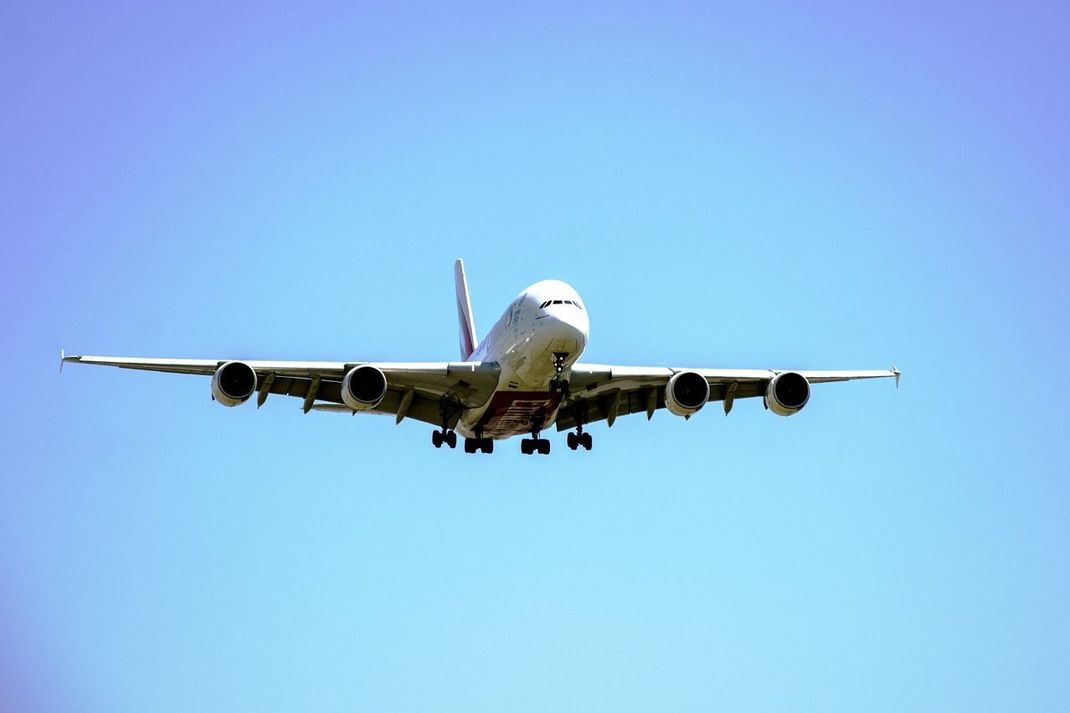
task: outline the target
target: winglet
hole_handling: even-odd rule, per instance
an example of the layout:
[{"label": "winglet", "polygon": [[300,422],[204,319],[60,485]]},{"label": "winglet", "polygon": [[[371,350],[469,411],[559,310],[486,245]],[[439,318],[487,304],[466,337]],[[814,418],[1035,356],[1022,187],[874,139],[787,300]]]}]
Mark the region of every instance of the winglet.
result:
[{"label": "winglet", "polygon": [[81,360],[81,357],[76,355],[70,356],[66,355],[64,350],[61,347],[60,362],[60,373],[62,373],[63,367],[64,364],[70,362],[77,362]]},{"label": "winglet", "polygon": [[898,389],[900,380],[901,373],[893,363],[891,371],[894,376],[897,390]]}]

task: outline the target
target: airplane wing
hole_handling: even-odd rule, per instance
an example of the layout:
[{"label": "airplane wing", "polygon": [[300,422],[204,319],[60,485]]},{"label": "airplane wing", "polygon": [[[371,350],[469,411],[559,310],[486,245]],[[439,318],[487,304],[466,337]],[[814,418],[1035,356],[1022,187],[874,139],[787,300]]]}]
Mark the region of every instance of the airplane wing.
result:
[{"label": "airplane wing", "polygon": [[[445,416],[450,428],[455,426],[462,409],[478,407],[487,401],[498,385],[500,370],[498,364],[474,362],[436,362],[430,363],[283,361],[241,360],[254,369],[257,376],[257,405],[262,405],[271,393],[304,399],[303,409],[355,413],[342,402],[341,381],[349,370],[357,366],[369,365],[380,369],[387,378],[388,393],[371,412],[395,415],[398,422],[407,417],[441,426],[444,418],[439,404],[450,405]],[[212,376],[226,360],[170,359],[97,356],[66,356],[61,354],[61,363],[80,363],[159,372]]]},{"label": "airplane wing", "polygon": [[[580,420],[585,424],[605,419],[610,427],[618,416],[645,412],[649,420],[657,409],[665,408],[665,388],[675,373],[694,372],[704,377],[709,385],[709,401],[723,401],[726,416],[736,399],[764,396],[770,381],[784,370],[738,369],[675,369],[664,367],[640,367],[600,365],[576,363],[571,369],[569,405],[562,406],[556,421],[558,431],[572,429]],[[802,375],[812,384],[879,378],[894,378],[898,386],[900,372],[894,367],[890,370],[858,370],[854,371],[800,370],[794,372]]]}]

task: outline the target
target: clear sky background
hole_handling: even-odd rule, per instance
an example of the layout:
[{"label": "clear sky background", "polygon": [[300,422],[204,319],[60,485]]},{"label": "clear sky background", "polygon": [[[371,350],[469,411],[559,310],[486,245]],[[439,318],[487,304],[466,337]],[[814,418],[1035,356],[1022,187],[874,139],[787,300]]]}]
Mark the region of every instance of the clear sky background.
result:
[{"label": "clear sky background", "polygon": [[[1070,526],[1068,288],[1070,217],[1070,65],[1066,3],[896,3],[800,10],[795,3],[741,9],[735,4],[577,7],[252,5],[161,10],[154,5],[5,3],[1,11],[0,314],[6,375],[0,434],[0,711],[43,711],[1064,711],[1070,708]],[[686,423],[665,412],[593,427],[595,450],[571,453],[558,435],[550,458],[522,457],[514,440],[487,457],[432,449],[427,425],[302,412],[294,398],[226,410],[210,402],[207,379],[71,366],[57,375],[58,352],[212,358],[456,360],[451,260],[466,258],[478,328],[487,328],[525,284],[555,276],[577,287],[593,317],[588,361],[722,367],[902,368],[904,380],[818,386],[803,414],[779,420],[748,399],[725,418],[716,404]]]}]

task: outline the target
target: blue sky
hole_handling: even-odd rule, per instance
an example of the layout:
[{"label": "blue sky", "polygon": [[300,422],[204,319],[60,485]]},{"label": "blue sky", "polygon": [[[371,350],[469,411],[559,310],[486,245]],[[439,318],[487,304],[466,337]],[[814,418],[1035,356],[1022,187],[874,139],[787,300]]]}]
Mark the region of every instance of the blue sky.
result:
[{"label": "blue sky", "polygon": [[[793,5],[600,7],[256,6],[162,10],[135,4],[80,7],[9,4],[2,9],[2,318],[9,376],[0,424],[0,708],[26,711],[347,710],[1064,710],[1070,706],[1070,535],[1065,311],[1070,225],[1070,66],[1064,5],[902,4],[801,10]],[[456,359],[451,261],[465,257],[481,330],[530,281],[556,276],[578,288],[593,318],[588,361],[720,367],[902,368],[903,382],[819,386],[803,414],[779,420],[747,400],[726,419],[715,406],[687,422],[662,412],[593,428],[595,451],[525,459],[513,441],[486,458],[431,449],[429,427],[379,418],[300,413],[298,401],[273,397],[264,408],[219,409],[203,379],[72,367],[56,375],[58,351],[142,356],[410,360]]]}]

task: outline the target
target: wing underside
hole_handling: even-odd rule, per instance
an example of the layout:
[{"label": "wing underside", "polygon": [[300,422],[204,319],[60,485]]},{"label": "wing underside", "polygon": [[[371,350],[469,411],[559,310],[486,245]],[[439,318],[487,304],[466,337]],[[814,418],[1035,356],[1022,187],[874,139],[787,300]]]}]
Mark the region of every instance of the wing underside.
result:
[{"label": "wing underside", "polygon": [[[678,372],[693,371],[705,377],[709,386],[709,402],[722,401],[726,413],[730,411],[736,399],[764,397],[770,381],[785,370],[718,369],[674,369],[662,367],[637,367],[577,364],[573,368],[570,380],[571,394],[568,402],[562,406],[555,422],[558,431],[570,429],[581,423],[585,424],[605,420],[611,426],[617,417],[644,412],[649,418],[656,411],[665,407],[665,389],[671,377]],[[812,384],[877,378],[895,378],[897,385],[900,372],[894,367],[890,370],[858,370],[854,371],[798,370]]]},{"label": "wing underside", "polygon": [[[342,379],[351,368],[367,364],[381,369],[387,377],[388,389],[386,397],[370,412],[397,416],[397,420],[411,418],[440,426],[445,422],[453,428],[464,409],[481,406],[490,398],[498,384],[500,369],[497,364],[471,362],[414,363],[380,362],[310,362],[242,360],[257,372],[256,397],[258,407],[271,395],[291,396],[302,400],[304,411],[316,410],[355,413],[343,403],[341,392]],[[63,356],[63,362],[89,364],[158,372],[211,376],[226,360],[206,360],[79,356]]]},{"label": "wing underside", "polygon": [[[369,412],[394,415],[398,422],[407,417],[437,426],[455,427],[464,410],[480,407],[487,403],[499,385],[501,370],[497,363],[463,362],[409,363],[388,362],[259,361],[242,360],[257,372],[256,399],[259,408],[273,394],[302,399],[304,412],[312,410],[355,413],[342,402],[341,383],[347,371],[364,363],[381,369],[387,378],[388,392],[381,402]],[[709,401],[721,401],[727,414],[735,400],[764,396],[770,381],[782,371],[772,370],[673,369],[662,367],[637,367],[575,364],[570,373],[570,396],[562,406],[555,421],[558,431],[604,420],[611,426],[619,416],[645,412],[648,417],[665,406],[665,388],[674,374],[691,370],[705,377],[709,386]],[[159,372],[211,376],[226,360],[203,360],[84,356],[64,356],[61,363],[80,363]],[[812,384],[875,378],[894,378],[898,384],[899,370],[847,371],[798,370]]]}]

